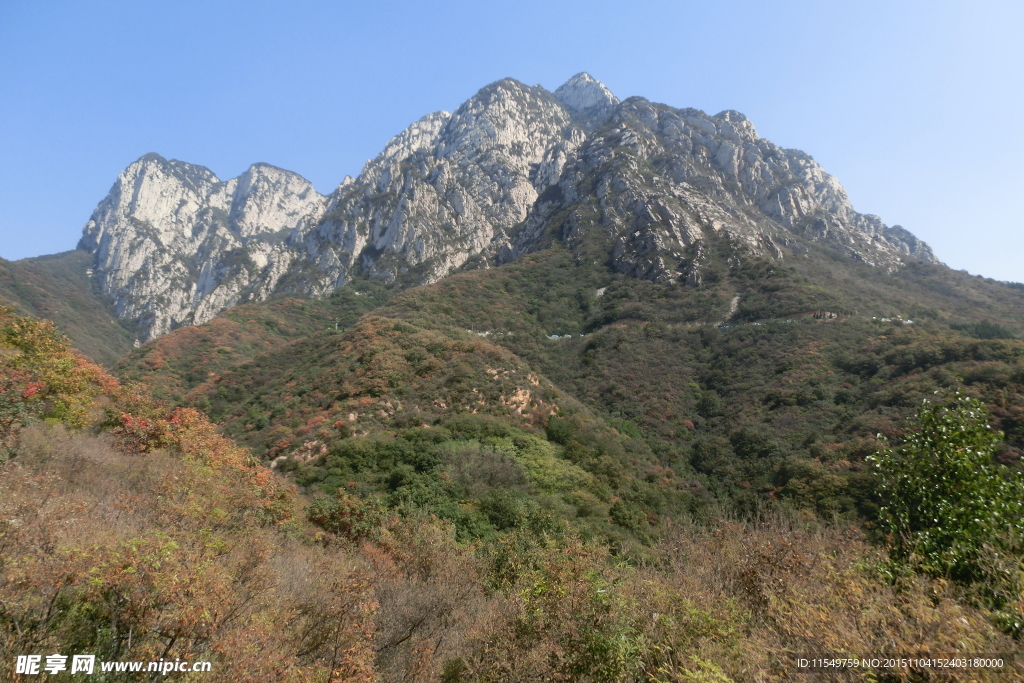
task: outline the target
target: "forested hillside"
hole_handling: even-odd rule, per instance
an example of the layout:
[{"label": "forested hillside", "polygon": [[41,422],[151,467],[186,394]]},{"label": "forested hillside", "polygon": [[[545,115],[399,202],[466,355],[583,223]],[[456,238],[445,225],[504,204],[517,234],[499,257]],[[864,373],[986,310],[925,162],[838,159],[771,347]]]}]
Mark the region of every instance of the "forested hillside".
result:
[{"label": "forested hillside", "polygon": [[54,321],[62,331],[74,340],[75,347],[96,362],[111,366],[131,349],[135,338],[130,330],[131,325],[119,323],[111,300],[101,292],[89,276],[90,257],[83,251],[70,251],[64,253],[16,261],[0,260],[0,303],[14,304],[24,313]]},{"label": "forested hillside", "polygon": [[[11,677],[16,654],[90,653],[102,661],[209,661],[211,673],[177,675],[178,680],[253,681],[663,681],[792,680],[795,652],[1013,652],[1016,646],[984,607],[973,606],[957,584],[925,574],[890,575],[883,549],[871,546],[855,526],[822,522],[813,515],[763,511],[746,521],[707,514],[703,522],[623,506],[614,484],[671,498],[675,476],[657,468],[634,425],[610,425],[550,385],[507,350],[479,340],[450,338],[404,321],[368,316],[349,332],[323,331],[295,344],[326,361],[335,374],[306,389],[284,371],[257,381],[289,412],[289,395],[313,397],[336,381],[357,418],[315,423],[269,469],[217,430],[199,411],[156,403],[142,387],[124,386],[73,351],[52,325],[0,310],[0,413],[4,453],[0,481],[0,667]],[[1019,674],[1008,668],[949,673],[948,680],[1008,680]],[[414,412],[413,399],[435,395],[446,405]],[[96,680],[134,680],[135,674],[97,671]],[[233,382],[230,387],[218,414],[234,416]],[[832,671],[798,674],[802,680],[836,680]],[[261,440],[243,425],[239,430],[262,452]],[[892,675],[895,680],[921,680],[905,668]],[[373,412],[390,400],[395,416]]]},{"label": "forested hillside", "polygon": [[[826,271],[818,260],[788,264],[752,259],[730,266],[726,250],[717,264],[719,279],[700,287],[656,284],[588,266],[557,247],[500,268],[461,273],[436,284],[390,295],[377,284],[353,284],[321,303],[245,307],[206,326],[174,333],[136,350],[120,367],[122,375],[144,380],[168,398],[205,409],[231,433],[268,458],[286,455],[312,439],[330,450],[347,439],[471,411],[516,416],[512,396],[530,396],[518,409],[554,442],[573,440],[548,423],[600,424],[647,464],[628,463],[610,477],[621,484],[634,476],[660,481],[669,472],[672,504],[622,490],[621,497],[658,518],[661,510],[726,509],[745,516],[769,501],[829,515],[842,512],[869,521],[878,502],[863,460],[876,450],[878,433],[899,439],[902,423],[926,395],[959,384],[988,403],[996,427],[1006,433],[998,453],[1002,462],[1015,463],[1024,447],[1022,342],[1016,339],[1024,308],[1024,290],[923,263],[889,275],[842,259]],[[538,386],[501,384],[500,347],[537,378]],[[541,382],[561,398],[541,408],[535,403]],[[226,341],[225,329],[263,341],[255,345]],[[320,330],[291,342],[282,330]],[[372,309],[373,315],[346,332],[358,312]],[[282,316],[269,326],[256,311]]]}]

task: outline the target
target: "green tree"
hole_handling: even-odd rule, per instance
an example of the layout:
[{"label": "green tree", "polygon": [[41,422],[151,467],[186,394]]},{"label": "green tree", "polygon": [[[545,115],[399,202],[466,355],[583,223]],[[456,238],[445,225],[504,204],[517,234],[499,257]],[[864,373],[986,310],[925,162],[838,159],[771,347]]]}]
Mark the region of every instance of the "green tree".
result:
[{"label": "green tree", "polygon": [[388,518],[387,510],[377,500],[363,499],[350,495],[343,489],[338,489],[335,498],[317,496],[307,509],[307,519],[328,531],[334,533],[347,540],[353,542],[376,538],[385,526]]},{"label": "green tree", "polygon": [[1024,478],[994,461],[993,454],[1003,435],[989,426],[989,414],[983,403],[956,390],[936,402],[924,401],[910,424],[911,430],[904,442],[896,448],[887,447],[870,459],[881,479],[880,489],[884,503],[879,512],[880,529],[886,534],[892,561],[896,565],[938,577],[946,577],[970,588],[989,607],[996,611],[1005,628],[1020,633],[1023,626],[1020,611],[1021,565],[1021,540],[1024,536]]}]

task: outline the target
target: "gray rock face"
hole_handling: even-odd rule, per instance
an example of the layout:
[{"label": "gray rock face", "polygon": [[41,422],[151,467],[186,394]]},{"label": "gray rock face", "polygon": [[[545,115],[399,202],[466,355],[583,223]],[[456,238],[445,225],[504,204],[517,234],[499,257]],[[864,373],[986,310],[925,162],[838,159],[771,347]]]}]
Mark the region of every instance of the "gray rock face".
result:
[{"label": "gray rock face", "polygon": [[841,185],[804,153],[779,148],[758,137],[747,118],[729,110],[712,117],[695,110],[680,110],[633,97],[621,103],[602,83],[579,73],[552,93],[507,79],[486,87],[452,113],[440,112],[424,117],[396,136],[356,179],[347,178],[329,197],[322,196],[301,176],[261,163],[225,183],[205,168],[148,154],[127,168],[89,220],[79,247],[93,254],[95,277],[116,302],[119,317],[138,321],[142,340],[181,326],[202,323],[228,307],[285,290],[322,297],[357,275],[414,285],[435,281],[459,268],[507,262],[554,239],[565,241],[580,257],[609,262],[620,272],[657,281],[699,282],[708,239],[727,239],[739,252],[779,259],[802,253],[810,241],[891,271],[909,257],[935,261],[928,246],[900,227],[886,228],[877,217],[855,213]]},{"label": "gray rock face", "polygon": [[120,318],[138,320],[143,338],[155,337],[181,325],[199,324],[241,301],[266,299],[296,254],[285,243],[288,234],[322,217],[327,201],[301,176],[264,164],[255,164],[237,178],[222,183],[209,169],[148,154],[128,167],[88,221],[78,248],[91,252],[95,257],[94,272],[103,290],[114,298]]},{"label": "gray rock face", "polygon": [[571,143],[573,127],[567,112],[547,91],[505,79],[483,89],[452,114],[441,112],[425,117],[391,141],[377,158],[369,162],[356,180],[342,185],[331,197],[325,218],[315,228],[296,236],[305,254],[300,267],[304,275],[299,288],[311,295],[321,295],[342,284],[354,268],[389,281],[412,272],[415,282],[433,282],[460,267],[473,257],[489,258],[508,244],[507,232],[526,219],[540,192],[557,180],[567,155],[560,149]]},{"label": "gray rock face", "polygon": [[616,107],[609,121],[588,135],[565,166],[558,184],[539,199],[505,259],[511,260],[552,238],[564,240],[582,259],[607,260],[620,272],[660,282],[700,282],[707,238],[715,235],[756,256],[780,259],[807,252],[806,242],[825,245],[871,265],[894,271],[908,257],[936,262],[930,248],[901,227],[887,228],[877,217],[854,212],[843,187],[809,156],[799,151],[782,149],[758,137],[751,123],[740,113],[728,110],[711,117],[696,110],[680,110],[632,97]]},{"label": "gray rock face", "polygon": [[574,76],[556,90],[554,95],[567,109],[583,116],[585,121],[592,126],[605,122],[612,115],[619,100],[600,82],[594,79],[588,73],[581,73]]}]

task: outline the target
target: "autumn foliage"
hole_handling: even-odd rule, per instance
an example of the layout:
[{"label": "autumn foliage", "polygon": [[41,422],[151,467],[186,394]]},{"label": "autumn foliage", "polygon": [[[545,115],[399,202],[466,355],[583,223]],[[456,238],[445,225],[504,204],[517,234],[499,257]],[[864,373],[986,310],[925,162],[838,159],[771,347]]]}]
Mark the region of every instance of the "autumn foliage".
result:
[{"label": "autumn foliage", "polygon": [[0,458],[5,454],[24,425],[33,419],[58,420],[71,426],[80,427],[96,418],[100,397],[112,393],[118,383],[100,368],[70,348],[66,339],[56,331],[51,322],[16,316],[10,308],[0,306]]},{"label": "autumn foliage", "polygon": [[[338,487],[331,496],[306,501],[279,474],[258,464],[196,410],[164,406],[137,388],[123,386],[72,352],[50,325],[3,313],[1,351],[4,461],[0,465],[0,676],[11,679],[15,654],[95,654],[99,660],[209,660],[214,671],[176,680],[231,681],[586,682],[793,681],[793,653],[861,653],[1012,652],[1017,645],[995,628],[984,610],[964,604],[954,587],[940,579],[913,576],[894,583],[872,568],[882,559],[855,528],[823,524],[813,516],[769,516],[745,523],[665,524],[642,553],[581,537],[571,524],[517,507],[513,496],[482,498],[501,533],[494,538],[459,541],[454,525],[410,503],[388,508],[374,493]],[[554,481],[576,472],[557,468],[530,438],[496,434],[493,449],[462,443],[452,473],[470,489],[485,475],[520,491],[526,480],[496,448],[507,438],[516,457]],[[594,447],[574,425],[553,421],[550,432],[578,452]],[[452,420],[448,436],[495,428],[496,422]],[[973,672],[933,680],[1013,680],[1014,672]],[[365,457],[403,445],[365,443]],[[892,680],[932,680],[910,670],[893,673]],[[828,675],[802,674],[800,680],[836,680]],[[872,672],[857,672],[850,679],[876,680]],[[619,505],[624,520],[633,508]]]}]

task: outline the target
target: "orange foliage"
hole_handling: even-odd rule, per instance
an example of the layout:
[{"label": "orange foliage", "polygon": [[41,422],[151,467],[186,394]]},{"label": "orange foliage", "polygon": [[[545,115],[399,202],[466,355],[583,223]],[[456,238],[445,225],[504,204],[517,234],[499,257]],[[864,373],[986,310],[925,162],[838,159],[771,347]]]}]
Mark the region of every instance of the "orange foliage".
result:
[{"label": "orange foliage", "polygon": [[[118,451],[109,437],[67,433],[62,428],[37,426],[24,431],[18,456],[2,466],[0,485],[0,645],[0,676],[9,672],[14,654],[40,652],[95,653],[100,660],[206,659],[216,663],[211,681],[326,680],[372,680],[374,599],[365,575],[345,555],[301,544],[243,510],[253,486],[229,467],[212,468],[196,460],[156,449],[143,455]],[[267,486],[273,475],[261,471],[254,480]]]},{"label": "orange foliage", "polygon": [[40,418],[56,419],[71,426],[79,427],[98,417],[101,398],[117,388],[116,380],[72,349],[67,338],[57,332],[52,322],[17,316],[8,307],[0,306],[0,455],[10,448],[18,432],[30,420]]},{"label": "orange foliage", "polygon": [[[15,457],[0,459],[0,677],[12,676],[13,654],[94,653],[103,660],[207,659],[216,666],[203,680],[240,682],[512,681],[792,681],[791,655],[796,652],[898,653],[1010,652],[1016,647],[943,583],[915,580],[893,588],[867,569],[874,553],[857,532],[773,519],[758,525],[667,529],[663,540],[633,565],[601,548],[572,538],[511,532],[486,549],[458,543],[451,528],[420,514],[382,515],[373,533],[334,535],[308,525],[291,488],[224,435],[198,410],[165,406],[134,386],[123,386],[76,354],[48,323],[15,317],[0,307],[0,425],[4,446]],[[369,372],[348,382],[387,387],[403,361],[393,353],[373,361],[370,344],[363,359]],[[385,341],[399,332],[373,322],[355,333]],[[1009,680],[1013,673],[974,672],[948,680]],[[669,468],[651,467],[649,478],[667,483],[678,478]],[[272,437],[277,450],[292,446],[287,429]],[[365,504],[346,494],[344,514]],[[918,680],[906,670],[892,680]],[[330,424],[318,413],[307,424]],[[41,417],[60,425],[31,425]],[[92,423],[99,435],[77,429]],[[323,444],[307,442],[311,455]]]}]

